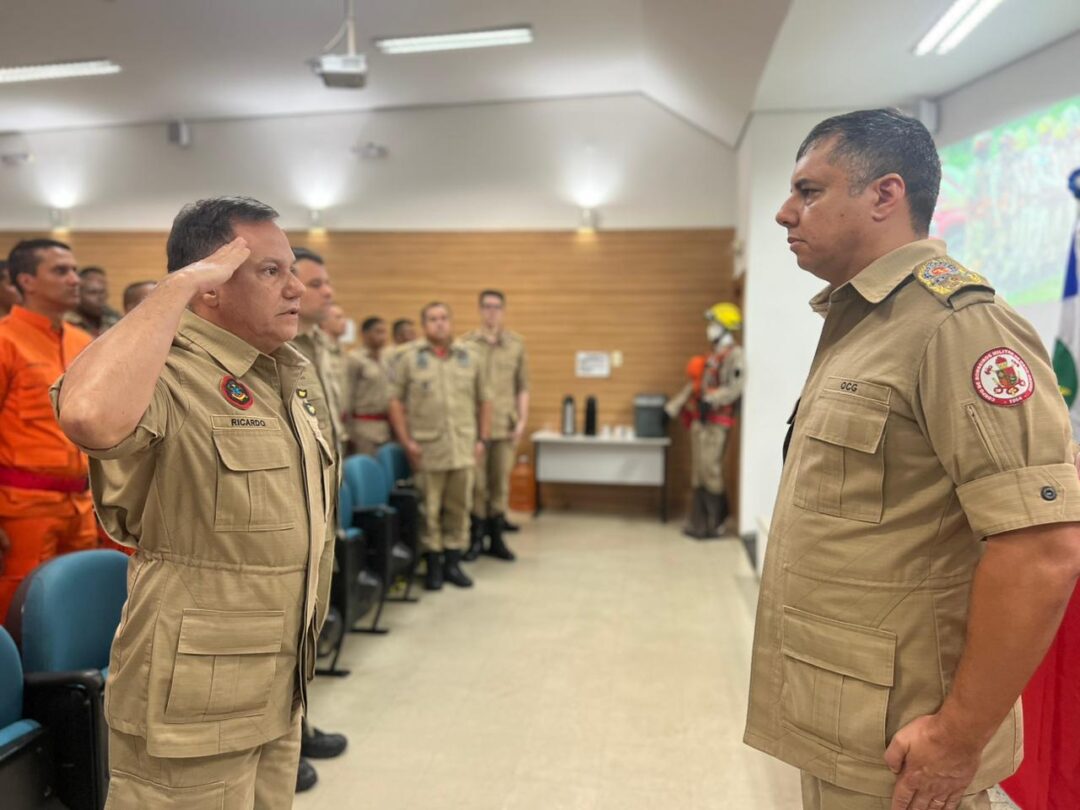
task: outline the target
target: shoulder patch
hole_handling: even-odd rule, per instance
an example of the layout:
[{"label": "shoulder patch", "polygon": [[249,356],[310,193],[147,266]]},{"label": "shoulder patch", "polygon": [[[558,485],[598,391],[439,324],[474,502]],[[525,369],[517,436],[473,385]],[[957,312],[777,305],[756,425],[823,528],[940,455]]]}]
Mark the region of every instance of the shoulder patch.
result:
[{"label": "shoulder patch", "polygon": [[969,270],[948,257],[936,257],[915,268],[914,273],[916,280],[944,304],[948,304],[949,299],[956,293],[969,288],[994,289],[986,278],[979,274]]},{"label": "shoulder patch", "polygon": [[981,398],[993,405],[1001,407],[1011,407],[1021,404],[1033,395],[1035,387],[1034,377],[1028,365],[1019,353],[1007,347],[999,347],[983,354],[976,363],[972,372],[972,378],[975,389]]}]

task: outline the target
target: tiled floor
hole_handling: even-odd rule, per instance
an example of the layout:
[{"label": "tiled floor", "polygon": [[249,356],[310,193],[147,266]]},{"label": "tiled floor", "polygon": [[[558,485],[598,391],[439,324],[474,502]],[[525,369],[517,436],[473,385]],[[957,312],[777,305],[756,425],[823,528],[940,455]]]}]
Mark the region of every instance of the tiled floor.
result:
[{"label": "tiled floor", "polygon": [[312,716],[319,728],[347,733],[350,747],[340,759],[317,762],[320,784],[296,798],[296,808],[413,810],[796,810],[800,807],[797,773],[742,745],[756,581],[740,544],[733,540],[698,544],[681,538],[674,523],[664,527],[647,520],[548,513],[510,538],[520,560],[511,566],[485,558],[469,567],[477,587],[425,595],[419,605],[390,605],[384,618],[393,631],[388,637],[350,636],[341,662],[353,672],[345,679],[318,678],[311,691]]}]

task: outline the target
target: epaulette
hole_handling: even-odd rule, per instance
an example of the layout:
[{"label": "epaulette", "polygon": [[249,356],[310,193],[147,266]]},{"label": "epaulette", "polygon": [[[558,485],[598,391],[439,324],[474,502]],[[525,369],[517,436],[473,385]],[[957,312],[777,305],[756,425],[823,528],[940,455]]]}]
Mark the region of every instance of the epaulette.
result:
[{"label": "epaulette", "polygon": [[[968,290],[978,290],[989,294],[990,300],[994,299],[994,289],[991,283],[983,276],[967,269],[948,256],[940,256],[929,260],[916,267],[913,274],[917,281],[926,289],[944,306],[958,308],[960,301],[953,301],[954,296]],[[986,296],[971,296],[973,304],[976,300],[981,300]],[[965,306],[968,302],[969,296],[963,296]]]}]

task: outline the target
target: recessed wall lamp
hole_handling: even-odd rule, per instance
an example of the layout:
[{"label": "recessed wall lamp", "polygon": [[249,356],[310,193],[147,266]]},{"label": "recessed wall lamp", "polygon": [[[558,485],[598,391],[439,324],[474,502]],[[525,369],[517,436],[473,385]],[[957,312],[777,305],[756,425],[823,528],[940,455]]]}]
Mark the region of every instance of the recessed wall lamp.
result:
[{"label": "recessed wall lamp", "polygon": [[578,233],[587,234],[595,233],[599,226],[599,216],[596,209],[583,207],[580,210],[579,224],[577,229]]},{"label": "recessed wall lamp", "polygon": [[309,226],[308,230],[310,234],[319,235],[327,233],[323,220],[322,211],[317,209],[309,209]]},{"label": "recessed wall lamp", "polygon": [[68,209],[56,208],[49,209],[49,217],[51,229],[54,233],[68,233],[70,218]]}]

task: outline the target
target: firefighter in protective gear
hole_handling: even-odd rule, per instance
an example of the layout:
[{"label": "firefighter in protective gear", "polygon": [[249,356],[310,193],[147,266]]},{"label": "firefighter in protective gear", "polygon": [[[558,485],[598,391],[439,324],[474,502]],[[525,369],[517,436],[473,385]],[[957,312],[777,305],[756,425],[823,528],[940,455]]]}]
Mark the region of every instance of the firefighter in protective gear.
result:
[{"label": "firefighter in protective gear", "polygon": [[735,423],[744,383],[743,351],[736,341],[736,335],[741,330],[742,318],[739,308],[732,303],[719,303],[706,310],[707,336],[712,348],[709,355],[692,358],[687,369],[689,381],[683,389],[667,406],[668,415],[674,418],[680,415],[691,432],[693,497],[690,516],[683,530],[687,536],[700,540],[718,538],[730,511],[723,480],[723,462],[729,434]]}]

